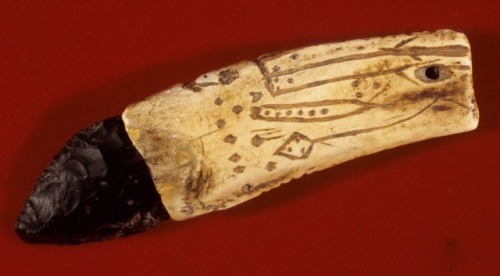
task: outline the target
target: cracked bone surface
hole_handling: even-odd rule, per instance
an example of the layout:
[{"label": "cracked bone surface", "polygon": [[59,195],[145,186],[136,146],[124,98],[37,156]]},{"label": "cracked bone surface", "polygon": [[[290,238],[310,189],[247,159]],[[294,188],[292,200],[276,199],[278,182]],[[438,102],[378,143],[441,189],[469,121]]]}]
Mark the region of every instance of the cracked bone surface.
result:
[{"label": "cracked bone surface", "polygon": [[225,209],[250,199],[293,179],[365,155],[417,141],[473,130],[477,127],[479,116],[473,93],[470,47],[465,35],[449,30],[434,31],[318,45],[261,56],[255,61],[245,61],[202,75],[192,82],[177,85],[128,107],[122,116],[128,134],[134,145],[145,159],[156,187],[169,214],[174,220],[183,220],[213,211]]}]

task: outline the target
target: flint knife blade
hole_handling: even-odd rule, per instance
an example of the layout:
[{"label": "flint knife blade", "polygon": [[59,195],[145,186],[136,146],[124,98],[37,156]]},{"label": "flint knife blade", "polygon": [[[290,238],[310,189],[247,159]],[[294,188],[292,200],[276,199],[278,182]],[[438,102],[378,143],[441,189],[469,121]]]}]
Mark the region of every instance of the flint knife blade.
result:
[{"label": "flint knife blade", "polygon": [[479,114],[474,97],[470,46],[464,34],[448,30],[441,30],[318,45],[265,55],[254,61],[244,61],[203,75],[188,83],[179,84],[127,107],[122,114],[95,124],[79,132],[69,140],[41,175],[18,218],[15,228],[20,237],[27,242],[74,244],[139,233],[165,219],[183,220],[234,206],[301,176],[365,155],[423,140],[473,130],[478,126]]}]

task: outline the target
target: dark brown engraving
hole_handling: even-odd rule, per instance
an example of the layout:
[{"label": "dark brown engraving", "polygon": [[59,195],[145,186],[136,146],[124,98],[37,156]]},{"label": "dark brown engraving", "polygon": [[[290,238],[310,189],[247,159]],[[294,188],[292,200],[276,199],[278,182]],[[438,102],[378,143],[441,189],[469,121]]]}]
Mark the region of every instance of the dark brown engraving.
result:
[{"label": "dark brown engraving", "polygon": [[226,122],[224,120],[220,119],[218,119],[216,123],[216,124],[219,129],[225,126]]},{"label": "dark brown engraving", "polygon": [[[342,62],[365,59],[384,56],[409,56],[416,60],[420,60],[418,56],[431,56],[454,57],[464,57],[468,55],[469,51],[468,47],[461,45],[445,45],[447,46],[429,47],[416,46],[399,48],[380,48],[379,51],[337,57],[318,62],[308,64],[273,73],[268,74],[268,77],[272,77],[290,74],[300,71]],[[264,62],[276,58],[276,56],[260,58],[258,62]]]},{"label": "dark brown engraving", "polygon": [[378,130],[384,129],[401,123],[409,120],[414,118],[419,115],[430,107],[434,104],[436,103],[437,99],[436,98],[433,102],[426,106],[416,113],[404,119],[397,121],[393,123],[377,127],[362,129],[344,132],[321,137],[312,140],[312,143],[317,143],[322,142],[333,139],[338,138],[350,136],[354,136],[359,134],[372,132]]},{"label": "dark brown engraving", "polygon": [[214,183],[212,181],[212,172],[211,168],[205,170],[201,170],[197,176],[186,179],[184,187],[186,192],[186,199],[198,199],[209,193],[214,187]]},{"label": "dark brown engraving", "polygon": [[[358,104],[362,106],[354,111],[335,116],[335,119],[344,118],[362,113],[372,108],[389,108],[398,106],[402,108],[407,105],[421,102],[425,100],[432,100],[431,102],[413,114],[410,114],[395,122],[380,126],[362,129],[357,129],[333,134],[311,139],[303,134],[295,132],[276,150],[275,155],[279,155],[292,160],[306,159],[310,154],[314,144],[319,143],[325,144],[328,140],[367,133],[391,127],[409,120],[413,119],[427,110],[430,109],[436,112],[440,112],[452,110],[452,106],[440,104],[435,104],[440,101],[446,101],[454,104],[469,111],[465,105],[447,98],[457,94],[463,93],[464,87],[457,83],[450,83],[444,88],[431,88],[420,91],[410,91],[402,94],[394,98],[392,102],[385,104],[374,104],[363,102],[356,100],[330,100],[325,102],[346,102]],[[321,102],[312,102],[310,103],[302,103],[301,106],[317,105]],[[273,105],[276,107],[287,107],[290,105]],[[286,118],[280,118],[286,121]]]},{"label": "dark brown engraving", "polygon": [[252,102],[255,103],[259,101],[263,96],[264,95],[260,92],[252,92],[248,93],[252,96]]},{"label": "dark brown engraving", "polygon": [[259,129],[251,130],[251,132],[259,132],[263,131],[265,132],[274,131],[272,132],[278,131],[279,133],[279,130],[277,130],[274,128],[266,128],[262,129]]},{"label": "dark brown engraving", "polygon": [[232,111],[233,113],[238,114],[242,112],[243,111],[243,107],[240,105],[235,105],[234,107],[233,105]]},{"label": "dark brown engraving", "polygon": [[188,82],[190,83],[185,83],[183,84],[183,88],[188,89],[194,92],[201,92],[202,90],[202,88],[197,85],[197,84],[193,82]]},{"label": "dark brown engraving", "polygon": [[[316,143],[332,146],[328,141],[339,138],[358,135],[381,130],[398,125],[415,118],[424,112],[448,112],[459,106],[471,112],[467,106],[450,98],[466,89],[462,84],[449,80],[454,77],[464,82],[469,81],[470,75],[455,70],[471,70],[470,66],[457,62],[450,64],[449,57],[464,58],[470,54],[470,49],[462,45],[449,45],[430,47],[414,45],[418,36],[406,37],[390,48],[380,47],[369,52],[365,46],[353,46],[348,49],[366,50],[363,52],[343,54],[330,51],[336,56],[327,56],[327,60],[321,60],[321,55],[307,54],[301,58],[302,62],[293,67],[294,61],[288,60],[278,66],[279,58],[299,59],[297,50],[265,55],[259,58],[257,63],[264,77],[266,87],[273,97],[304,90],[304,96],[320,91],[317,95],[312,95],[311,102],[294,102],[293,94],[285,98],[288,102],[271,101],[267,104],[250,106],[250,118],[270,122],[296,123],[329,122],[364,114],[363,120],[368,117],[368,111],[375,109],[382,109],[388,118],[374,122],[365,126],[349,127],[348,121],[339,122],[339,128],[334,124],[320,124],[326,128],[320,137],[311,137],[311,133],[306,132],[307,127],[289,124],[298,127],[286,140],[282,139],[274,154],[292,160],[303,160],[309,157]],[[342,99],[315,101],[335,92],[333,86],[329,86],[322,90],[314,90],[308,89],[342,81],[341,87],[352,99]],[[323,75],[320,67],[359,60],[364,62],[351,63],[353,67],[344,73],[327,67]],[[255,147],[261,146],[268,138],[260,132],[251,141]],[[269,161],[264,168],[270,172],[276,169],[276,163]],[[305,78],[306,73],[301,70],[317,69],[311,73],[311,79]],[[399,92],[404,89],[396,86],[404,81],[408,82],[405,87],[406,92]],[[439,85],[428,85],[442,81]],[[266,147],[275,144],[270,142]],[[366,64],[364,59],[370,59]],[[390,77],[396,78],[394,82]]]},{"label": "dark brown engraving", "polygon": [[231,69],[227,69],[220,71],[219,76],[219,82],[222,84],[226,85],[231,83],[239,77],[239,73],[237,70],[233,69],[229,68]]},{"label": "dark brown engraving", "polygon": [[272,180],[261,183],[260,184],[255,186],[253,190],[254,192],[269,188],[269,186],[275,185],[284,180],[288,177],[285,175]]},{"label": "dark brown engraving", "polygon": [[259,117],[259,113],[260,115],[261,109],[258,107],[251,107],[251,112],[250,117],[253,119],[258,119]]},{"label": "dark brown engraving", "polygon": [[[391,69],[381,70],[374,72],[364,73],[342,76],[334,78],[317,81],[285,89],[279,89],[279,87],[274,87],[271,80],[276,80],[277,77],[287,75],[314,68],[349,61],[359,60],[384,56],[408,56],[420,62],[422,56],[453,57],[463,57],[469,54],[469,48],[461,45],[450,45],[434,47],[423,47],[419,46],[401,47],[414,39],[407,39],[397,44],[395,48],[380,48],[379,51],[342,56],[291,68],[270,73],[266,71],[264,63],[271,59],[279,57],[281,54],[273,56],[263,56],[258,61],[260,67],[266,79],[266,85],[272,95],[276,96],[304,89],[335,82],[352,79],[356,79],[379,76],[391,73],[397,73],[402,77],[406,77],[400,73],[414,64]],[[359,84],[356,81],[351,84],[355,87]]]},{"label": "dark brown engraving", "polygon": [[229,156],[229,160],[233,162],[238,162],[241,158],[241,156],[236,153],[234,153],[230,158]]},{"label": "dark brown engraving", "polygon": [[258,147],[264,143],[265,139],[259,136],[260,135],[255,135],[252,139],[252,145],[255,145],[253,146]]},{"label": "dark brown engraving", "polygon": [[246,194],[250,193],[252,190],[252,185],[248,183],[244,185],[243,184],[241,191]]},{"label": "dark brown engraving", "polygon": [[268,170],[270,172],[276,169],[276,167],[277,163],[275,162],[270,162],[272,161],[268,162],[266,166],[266,170]]},{"label": "dark brown engraving", "polygon": [[401,41],[393,47],[396,48],[394,49],[399,48],[407,44],[417,38],[418,37],[413,36],[415,37],[411,37],[407,39],[405,39]]},{"label": "dark brown engraving", "polygon": [[306,136],[298,132],[294,132],[276,151],[274,154],[282,156],[292,160],[303,159],[307,158],[312,151],[313,141]]},{"label": "dark brown engraving", "polygon": [[279,89],[279,87],[274,88],[271,92],[272,96],[276,96],[293,92],[299,91],[305,89],[319,86],[351,79],[367,78],[381,76],[393,73],[400,73],[404,70],[417,65],[409,64],[405,65],[399,67],[376,71],[374,72],[361,73],[336,77],[334,78],[327,79],[315,81],[308,83],[289,88],[283,89]]},{"label": "dark brown engraving", "polygon": [[444,105],[436,105],[432,107],[432,110],[435,111],[447,111],[452,109],[452,107]]},{"label": "dark brown engraving", "polygon": [[223,141],[227,143],[234,144],[236,142],[237,138],[234,136],[230,134],[228,135],[225,137],[224,137]]},{"label": "dark brown engraving", "polygon": [[[350,131],[342,133],[334,134],[314,139],[312,143],[317,143],[336,138],[357,135],[362,133],[366,133],[390,127],[412,119],[416,117],[428,109],[435,105],[435,103],[442,99],[446,100],[445,97],[451,96],[455,94],[462,93],[463,87],[457,84],[451,83],[447,89],[428,89],[417,93],[415,92],[409,92],[401,96],[401,99],[406,101],[413,102],[417,102],[428,99],[433,99],[433,101],[429,104],[414,114],[405,118],[390,124],[385,125],[377,127]],[[437,110],[441,109],[439,106]]]},{"label": "dark brown engraving", "polygon": [[255,187],[250,184],[246,184],[242,186],[242,191],[239,193],[234,193],[235,197],[240,197],[251,192],[258,192],[262,190],[264,190],[285,180],[288,176],[285,175],[280,177],[264,182],[257,185]]},{"label": "dark brown engraving", "polygon": [[[251,108],[251,118],[261,120],[268,121],[291,122],[300,122],[304,123],[311,122],[323,122],[335,120],[349,116],[356,115],[373,108],[381,108],[394,106],[391,104],[379,104],[366,102],[354,99],[344,99],[340,100],[327,100],[312,102],[289,104],[271,104],[259,106],[255,106]],[[360,106],[358,108],[350,112],[339,114],[328,115],[328,108],[334,109],[336,105],[344,105],[349,104]],[[294,112],[290,112],[290,116],[283,117],[272,115],[279,111],[289,113],[288,111],[295,111],[296,115],[293,115]],[[302,112],[305,109],[307,113]],[[316,115],[318,111],[320,114]],[[306,114],[308,116],[302,116]]]},{"label": "dark brown engraving", "polygon": [[234,172],[238,174],[240,174],[244,172],[245,168],[245,166],[238,166],[234,168],[233,171]]},{"label": "dark brown engraving", "polygon": [[[252,137],[251,143],[256,147],[258,147],[264,143],[265,141],[278,139],[284,137],[284,135],[272,136],[269,135],[271,135],[275,133],[280,132],[280,130],[276,130],[274,131],[270,131],[266,133],[263,133],[261,137],[261,135],[256,135]],[[263,137],[265,136],[269,136],[270,137]]]},{"label": "dark brown engraving", "polygon": [[219,106],[222,105],[223,101],[224,103],[223,99],[222,99],[219,97],[215,99],[214,103]]}]

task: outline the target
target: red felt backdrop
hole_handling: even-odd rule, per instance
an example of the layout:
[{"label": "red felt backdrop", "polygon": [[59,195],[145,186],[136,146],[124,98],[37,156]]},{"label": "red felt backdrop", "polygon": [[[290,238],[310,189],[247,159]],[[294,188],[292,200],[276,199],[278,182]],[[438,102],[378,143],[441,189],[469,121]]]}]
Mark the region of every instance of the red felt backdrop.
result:
[{"label": "red felt backdrop", "polygon": [[[491,275],[500,273],[500,118],[499,114],[500,76],[500,5],[498,1],[282,1],[4,1],[0,2],[0,120],[0,275],[35,274],[66,275],[70,272],[84,275],[157,273],[166,274],[293,274],[338,274]],[[294,181],[241,206],[184,222],[165,222],[145,233],[126,238],[77,246],[30,245],[20,241],[12,230],[15,220],[38,175],[64,143],[73,133],[95,121],[120,113],[126,105],[176,83],[190,80],[205,72],[246,59],[255,59],[260,54],[312,44],[441,28],[449,28],[465,32],[472,43],[475,87],[481,115],[480,127],[474,132],[427,141],[359,159]]]}]

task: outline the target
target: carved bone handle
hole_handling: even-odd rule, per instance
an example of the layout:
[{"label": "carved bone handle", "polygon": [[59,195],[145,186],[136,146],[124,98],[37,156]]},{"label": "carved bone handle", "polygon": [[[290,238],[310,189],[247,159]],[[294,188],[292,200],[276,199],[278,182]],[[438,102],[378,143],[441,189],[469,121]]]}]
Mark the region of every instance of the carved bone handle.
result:
[{"label": "carved bone handle", "polygon": [[473,93],[471,59],[469,43],[463,34],[448,30],[441,30],[433,33],[426,32],[319,45],[261,56],[256,62],[245,61],[201,76],[191,83],[179,84],[128,107],[122,116],[127,131],[134,145],[145,159],[163,203],[173,219],[183,220],[209,212],[228,208],[257,196],[294,178],[362,156],[417,141],[476,129],[479,116]]}]

